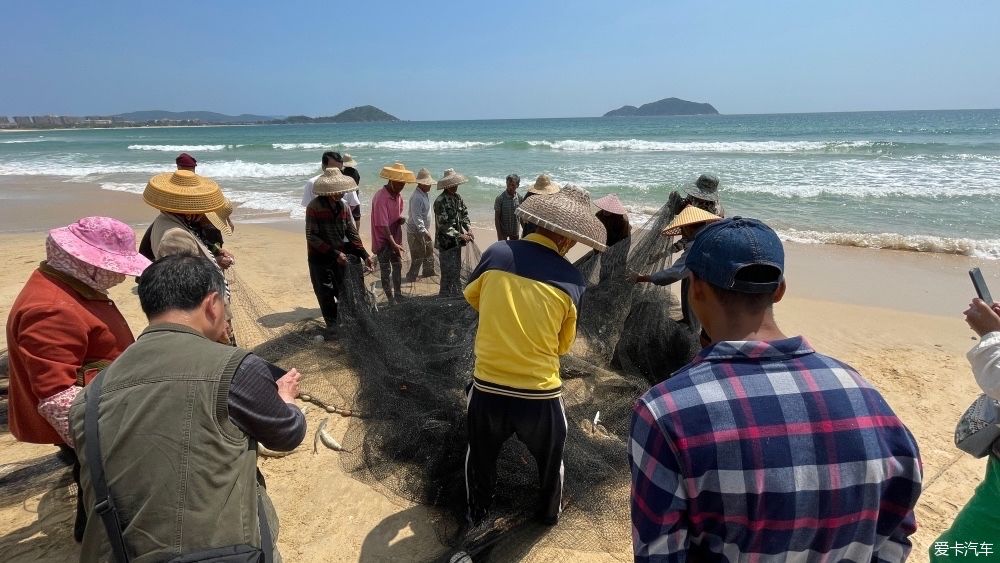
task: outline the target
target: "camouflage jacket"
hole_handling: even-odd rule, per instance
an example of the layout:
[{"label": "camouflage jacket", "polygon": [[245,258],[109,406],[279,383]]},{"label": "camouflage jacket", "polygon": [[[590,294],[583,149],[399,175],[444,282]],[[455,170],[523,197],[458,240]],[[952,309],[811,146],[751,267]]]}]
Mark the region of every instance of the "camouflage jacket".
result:
[{"label": "camouflage jacket", "polygon": [[464,246],[465,242],[460,239],[461,234],[470,232],[471,226],[467,207],[462,198],[457,194],[450,194],[444,191],[436,199],[433,205],[435,220],[435,247],[439,250],[447,250],[459,246]]}]

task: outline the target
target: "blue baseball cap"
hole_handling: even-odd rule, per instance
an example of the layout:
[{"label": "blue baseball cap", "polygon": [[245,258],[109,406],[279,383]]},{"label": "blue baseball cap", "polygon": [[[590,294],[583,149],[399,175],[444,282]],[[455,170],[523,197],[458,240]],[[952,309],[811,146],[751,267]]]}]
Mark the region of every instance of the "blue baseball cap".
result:
[{"label": "blue baseball cap", "polygon": [[[777,290],[783,279],[784,261],[783,245],[775,232],[759,220],[737,216],[709,224],[700,231],[689,248],[685,266],[699,278],[719,288],[744,293],[771,293]],[[746,268],[764,266],[770,268]]]}]

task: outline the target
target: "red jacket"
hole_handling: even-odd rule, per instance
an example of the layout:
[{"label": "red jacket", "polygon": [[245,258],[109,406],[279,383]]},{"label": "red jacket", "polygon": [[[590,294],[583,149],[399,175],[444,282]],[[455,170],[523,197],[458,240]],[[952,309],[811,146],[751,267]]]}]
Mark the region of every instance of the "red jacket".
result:
[{"label": "red jacket", "polygon": [[[108,297],[73,278],[49,268],[44,262],[31,276],[12,305],[6,328],[9,358],[9,429],[19,441],[47,444],[60,444],[64,442],[51,426],[37,411],[39,401],[52,396],[76,384],[81,368],[99,362],[110,362],[119,356],[134,340],[131,330],[116,306]],[[89,370],[87,381],[99,370]]]}]

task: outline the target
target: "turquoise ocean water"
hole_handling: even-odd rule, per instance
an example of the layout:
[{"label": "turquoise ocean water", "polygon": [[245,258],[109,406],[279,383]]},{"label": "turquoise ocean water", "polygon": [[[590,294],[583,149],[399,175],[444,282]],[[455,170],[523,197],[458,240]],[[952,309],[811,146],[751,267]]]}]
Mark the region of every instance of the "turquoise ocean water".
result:
[{"label": "turquoise ocean water", "polygon": [[720,175],[727,212],[765,219],[789,240],[930,251],[1000,258],[1000,110],[973,110],[626,118],[593,118],[226,127],[156,128],[16,132],[0,135],[0,176],[57,176],[65,180],[93,182],[105,189],[141,192],[149,175],[171,169],[175,155],[185,150],[199,159],[199,173],[216,178],[229,196],[246,210],[275,211],[302,218],[301,190],[304,180],[318,172],[321,152],[330,149],[351,153],[359,161],[364,199],[381,186],[376,176],[380,166],[398,160],[415,170],[426,166],[438,177],[445,168],[454,167],[471,179],[461,190],[477,216],[486,217],[507,173],[519,173],[525,188],[541,172],[550,172],[558,181],[577,183],[597,196],[617,192],[639,224],[665,202],[667,194],[706,171]]}]

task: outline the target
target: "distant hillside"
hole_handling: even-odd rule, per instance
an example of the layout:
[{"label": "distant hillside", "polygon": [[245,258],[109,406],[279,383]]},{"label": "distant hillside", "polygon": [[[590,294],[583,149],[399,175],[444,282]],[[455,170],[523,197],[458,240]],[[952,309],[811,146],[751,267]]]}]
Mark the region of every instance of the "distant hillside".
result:
[{"label": "distant hillside", "polygon": [[395,122],[400,120],[394,116],[372,105],[366,105],[349,109],[332,116],[319,117],[297,116],[290,116],[278,122],[283,123],[339,123],[362,122]]},{"label": "distant hillside", "polygon": [[234,116],[208,111],[189,111],[177,112],[158,110],[151,110],[147,111],[139,111],[115,115],[111,117],[116,120],[140,122],[145,122],[161,120],[176,121],[199,121],[203,123],[216,123],[220,124],[231,123],[248,123],[273,120],[274,116],[263,116],[248,114]]},{"label": "distant hillside", "polygon": [[711,104],[692,102],[671,97],[637,107],[629,105],[607,112],[603,117],[638,116],[659,116],[682,115],[715,115],[719,113]]}]

